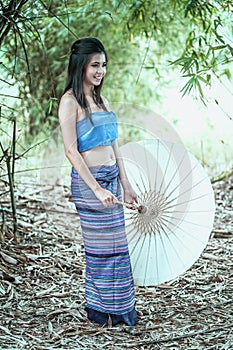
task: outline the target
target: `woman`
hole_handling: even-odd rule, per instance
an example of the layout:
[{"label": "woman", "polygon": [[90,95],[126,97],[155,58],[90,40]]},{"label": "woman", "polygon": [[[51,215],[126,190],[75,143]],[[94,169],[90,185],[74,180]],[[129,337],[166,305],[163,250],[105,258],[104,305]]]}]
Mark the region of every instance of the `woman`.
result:
[{"label": "woman", "polygon": [[68,78],[66,87],[59,106],[59,116],[66,156],[72,165],[71,180],[71,189],[73,199],[79,214],[84,242],[86,261],[86,309],[88,319],[101,325],[116,324],[122,322],[128,325],[134,325],[137,321],[137,315],[135,308],[134,288],[127,243],[125,232],[124,214],[122,206],[116,203],[121,197],[120,181],[124,191],[124,201],[130,203],[137,202],[137,197],[128,180],[119,152],[117,141],[118,134],[116,116],[114,112],[110,111],[107,100],[101,96],[101,89],[106,71],[107,57],[105,50],[101,42],[95,38],[84,38],[77,41],[72,45],[68,69]]}]

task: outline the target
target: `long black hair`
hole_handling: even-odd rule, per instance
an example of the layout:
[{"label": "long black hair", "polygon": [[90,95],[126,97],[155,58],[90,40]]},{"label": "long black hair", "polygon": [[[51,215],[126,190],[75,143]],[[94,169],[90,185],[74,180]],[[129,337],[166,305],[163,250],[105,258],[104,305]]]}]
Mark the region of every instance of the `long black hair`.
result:
[{"label": "long black hair", "polygon": [[[90,116],[90,107],[87,102],[83,89],[83,80],[86,66],[90,60],[92,55],[98,53],[104,53],[107,61],[107,55],[104,47],[102,43],[98,39],[90,37],[86,37],[88,38],[83,38],[76,41],[72,44],[71,49],[68,68],[68,77],[64,93],[71,89],[78,103],[86,112],[86,116]],[[99,86],[94,86],[93,94],[93,98],[96,105],[101,108],[107,111],[106,107],[101,96],[101,90],[104,78],[103,78]]]}]

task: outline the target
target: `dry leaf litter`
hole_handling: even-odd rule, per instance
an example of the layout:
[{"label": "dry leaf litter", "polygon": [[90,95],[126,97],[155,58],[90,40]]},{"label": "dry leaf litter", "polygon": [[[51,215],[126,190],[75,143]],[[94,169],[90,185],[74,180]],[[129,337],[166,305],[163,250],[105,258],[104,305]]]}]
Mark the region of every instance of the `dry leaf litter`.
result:
[{"label": "dry leaf litter", "polygon": [[[121,325],[103,328],[88,321],[84,309],[84,277],[85,261],[79,219],[71,199],[69,187],[63,186],[40,186],[32,181],[21,183],[16,186],[19,235],[19,244],[13,241],[10,217],[6,210],[1,224],[5,239],[1,244],[0,257],[0,349],[28,349],[32,350],[49,349],[68,349],[72,350],[83,349],[177,349],[217,349],[222,350],[233,349],[233,259],[233,175],[213,184],[216,197],[216,214],[214,226],[208,245],[202,255],[189,271],[175,280],[155,287],[136,287],[137,309],[141,318],[135,327]],[[1,207],[10,210],[9,194],[4,194],[5,189],[1,187]]]}]

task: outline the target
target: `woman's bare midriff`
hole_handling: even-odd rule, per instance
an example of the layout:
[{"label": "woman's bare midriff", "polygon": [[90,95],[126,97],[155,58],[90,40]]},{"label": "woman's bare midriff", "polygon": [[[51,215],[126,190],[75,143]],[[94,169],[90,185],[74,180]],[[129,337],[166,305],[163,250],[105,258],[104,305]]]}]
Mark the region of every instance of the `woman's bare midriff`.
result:
[{"label": "woman's bare midriff", "polygon": [[115,154],[112,146],[99,146],[81,153],[82,156],[84,160],[88,167],[103,165],[108,166],[114,165],[116,162]]}]

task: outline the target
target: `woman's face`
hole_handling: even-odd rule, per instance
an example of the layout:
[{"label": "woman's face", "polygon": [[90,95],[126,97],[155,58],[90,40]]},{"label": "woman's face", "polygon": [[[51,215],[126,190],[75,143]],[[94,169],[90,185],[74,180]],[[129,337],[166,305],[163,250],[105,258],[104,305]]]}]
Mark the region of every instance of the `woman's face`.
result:
[{"label": "woman's face", "polygon": [[84,74],[84,78],[83,83],[87,86],[99,86],[106,72],[106,64],[107,66],[106,58],[104,53],[97,53],[92,55],[90,60],[87,65]]}]

